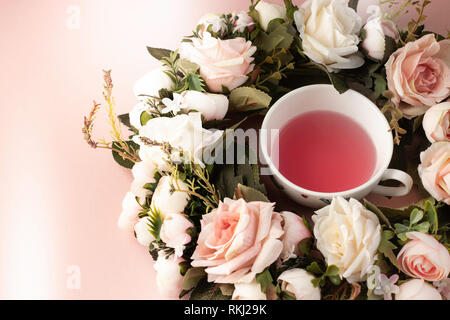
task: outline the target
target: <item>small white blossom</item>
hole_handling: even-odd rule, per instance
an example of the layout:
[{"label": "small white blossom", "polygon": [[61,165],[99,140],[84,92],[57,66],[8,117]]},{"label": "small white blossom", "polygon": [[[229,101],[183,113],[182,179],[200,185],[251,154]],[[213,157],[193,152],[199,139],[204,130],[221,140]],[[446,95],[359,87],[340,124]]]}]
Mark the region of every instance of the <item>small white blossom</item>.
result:
[{"label": "small white blossom", "polygon": [[183,96],[177,93],[173,93],[173,100],[166,98],[162,99],[162,103],[166,106],[161,112],[164,114],[172,112],[176,115],[181,109],[186,108],[185,103],[184,105],[184,100]]},{"label": "small white blossom", "polygon": [[397,274],[392,275],[389,279],[385,274],[380,274],[379,278],[379,282],[377,286],[374,291],[374,294],[379,295],[384,295],[384,300],[392,300],[392,294],[398,294],[399,292],[399,287],[394,284],[398,281],[399,277]]},{"label": "small white blossom", "polygon": [[233,32],[244,32],[245,28],[248,28],[256,24],[254,22],[252,19],[245,11],[242,11],[237,14],[234,14],[233,12],[233,16],[236,17],[235,22],[235,26],[233,30]]}]

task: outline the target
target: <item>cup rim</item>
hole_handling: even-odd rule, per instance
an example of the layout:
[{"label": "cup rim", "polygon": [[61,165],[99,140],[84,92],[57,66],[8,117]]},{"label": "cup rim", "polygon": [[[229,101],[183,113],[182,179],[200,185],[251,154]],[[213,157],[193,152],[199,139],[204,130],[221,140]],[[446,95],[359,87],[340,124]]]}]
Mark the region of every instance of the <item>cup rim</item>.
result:
[{"label": "cup rim", "polygon": [[[369,179],[364,183],[354,188],[342,191],[329,193],[309,190],[295,184],[286,178],[275,166],[271,158],[268,154],[267,138],[267,134],[262,134],[260,140],[260,147],[265,160],[273,175],[274,175],[291,188],[303,194],[323,198],[330,198],[340,196],[344,197],[350,194],[354,194],[364,190],[374,183],[379,181],[386,170],[387,170],[393,155],[393,141],[390,127],[387,120],[376,105],[368,98],[355,90],[349,89],[348,90],[352,91],[362,98],[369,102],[368,107],[374,110],[385,125],[386,133],[390,135],[388,149],[388,157],[389,161],[385,161],[377,172]],[[330,87],[336,90],[331,84],[314,84],[301,87],[293,90],[284,95],[274,103],[265,116],[261,128],[267,130],[267,123],[277,108],[289,97],[310,89],[320,87],[329,89]]]}]

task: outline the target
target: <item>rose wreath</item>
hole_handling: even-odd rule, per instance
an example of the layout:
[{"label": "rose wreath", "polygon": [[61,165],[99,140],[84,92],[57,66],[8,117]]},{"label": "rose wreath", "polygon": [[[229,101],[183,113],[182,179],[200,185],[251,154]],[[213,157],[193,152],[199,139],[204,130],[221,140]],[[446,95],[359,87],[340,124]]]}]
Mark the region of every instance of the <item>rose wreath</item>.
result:
[{"label": "rose wreath", "polygon": [[[160,67],[148,73],[135,84],[134,91],[139,103],[127,114],[116,116],[112,93],[113,85],[110,71],[104,71],[104,104],[111,127],[112,141],[93,139],[94,118],[100,107],[96,102],[84,121],[83,134],[90,147],[112,150],[113,157],[122,166],[131,169],[134,180],[122,203],[119,227],[134,233],[139,243],[146,246],[155,261],[158,288],[164,296],[197,299],[408,299],[450,299],[448,223],[450,199],[450,102],[446,102],[450,93],[450,39],[424,29],[424,10],[430,1],[402,1],[398,7],[391,1],[382,1],[384,10],[379,6],[368,7],[370,15],[365,24],[356,12],[357,1],[333,0],[308,0],[299,7],[287,0],[283,6],[263,1],[252,1],[248,12],[206,15],[199,22],[192,35],[184,38],[177,51],[148,47],[148,52],[162,63]],[[261,117],[279,97],[296,88],[317,83],[331,83],[340,94],[349,89],[358,91],[376,103],[391,125],[395,145],[394,165],[409,171],[424,199],[403,209],[379,207],[366,200],[336,198],[312,215],[313,228],[308,219],[282,209],[283,203],[271,203],[265,187],[258,176],[258,166],[247,161],[253,151],[244,145],[245,159],[228,164],[204,161],[205,151],[216,147],[229,130],[241,127],[248,119]],[[411,7],[415,8],[418,16],[403,30],[397,27],[397,19]],[[122,125],[128,128],[130,136],[125,138]],[[240,147],[234,142],[222,149]]]}]

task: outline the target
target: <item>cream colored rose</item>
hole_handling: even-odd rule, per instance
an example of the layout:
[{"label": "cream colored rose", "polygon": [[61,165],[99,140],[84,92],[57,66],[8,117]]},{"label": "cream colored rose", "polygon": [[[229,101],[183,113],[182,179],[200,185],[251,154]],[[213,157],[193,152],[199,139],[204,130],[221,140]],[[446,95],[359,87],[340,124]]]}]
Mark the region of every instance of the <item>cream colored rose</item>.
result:
[{"label": "cream colored rose", "polygon": [[412,279],[400,285],[398,294],[395,295],[395,300],[442,300],[442,297],[438,291],[434,287],[427,283],[422,279]]},{"label": "cream colored rose", "polygon": [[159,211],[163,217],[167,216],[170,214],[178,214],[183,213],[186,206],[191,196],[188,193],[180,191],[174,191],[175,189],[180,190],[187,190],[188,192],[189,188],[183,181],[174,179],[169,176],[164,176],[160,178],[160,179],[151,200],[151,207]]},{"label": "cream colored rose", "polygon": [[450,205],[450,142],[437,142],[432,144],[429,148],[420,154],[421,163],[418,167],[418,172],[424,187],[436,200],[441,201],[449,205]]},{"label": "cream colored rose", "polygon": [[177,213],[173,213],[165,216],[160,232],[160,238],[166,245],[168,247],[175,249],[175,256],[180,257],[182,256],[186,245],[191,241],[191,236],[187,232],[188,229],[194,226],[191,221],[189,221],[185,215]]},{"label": "cream colored rose", "polygon": [[362,20],[354,10],[350,8],[345,0],[307,0],[294,14],[294,19],[302,40],[303,52],[313,61],[325,65],[329,71],[335,71],[339,69],[352,69],[360,67],[364,64],[364,60],[358,52],[358,45],[360,41],[359,34],[362,24]]},{"label": "cream colored rose", "polygon": [[[173,150],[171,156],[172,160],[192,162],[203,165],[203,151],[207,148],[213,147],[219,141],[223,134],[223,131],[217,130],[213,131],[202,128],[201,114],[198,112],[190,112],[192,113],[178,115],[174,117],[160,117],[151,119],[139,130],[139,134],[134,137],[133,141],[140,145],[139,156],[144,161],[153,162],[157,169],[164,171],[168,170],[167,164],[168,158],[166,154],[160,146],[150,145],[145,140],[149,140],[156,143],[169,143]],[[180,150],[182,150],[183,158],[180,157]]]},{"label": "cream colored rose", "polygon": [[264,1],[259,1],[255,8],[258,15],[257,19],[261,27],[265,31],[267,31],[269,23],[273,20],[277,19],[281,19],[286,20],[286,7],[276,4]]},{"label": "cream colored rose", "polygon": [[232,300],[267,300],[267,298],[266,294],[262,292],[261,285],[254,280],[252,282],[248,283],[237,283],[234,285],[235,289],[232,296]]},{"label": "cream colored rose", "polygon": [[154,176],[154,172],[156,167],[152,162],[146,161],[141,161],[136,163],[135,163],[132,169],[132,172],[134,179],[131,185],[131,192],[140,198],[144,198],[150,194],[150,191],[144,188],[146,184],[155,182]]},{"label": "cream colored rose", "polygon": [[140,100],[147,100],[148,96],[155,97],[159,97],[159,90],[163,89],[172,90],[175,85],[171,78],[164,72],[168,68],[161,66],[151,71],[142,77],[135,83],[134,88],[134,93],[136,97]]},{"label": "cream colored rose", "polygon": [[311,281],[314,279],[314,276],[305,270],[297,268],[293,268],[283,272],[278,278],[278,281],[281,282],[281,289],[295,296],[296,300],[321,300],[321,292],[319,287],[314,287]]},{"label": "cream colored rose", "polygon": [[381,227],[377,216],[372,212],[363,207],[361,203],[354,199],[346,200],[341,197],[337,197],[332,200],[331,204],[315,212],[312,218],[315,224],[314,229],[314,235],[317,240],[317,247],[324,256],[328,265],[335,265],[339,268],[340,276],[345,278],[350,282],[358,282],[363,280],[375,260],[375,255],[381,239]]},{"label": "cream colored rose", "polygon": [[424,116],[422,124],[427,137],[429,141],[433,143],[440,141],[450,141],[450,102],[444,102],[433,106],[427,110]]}]

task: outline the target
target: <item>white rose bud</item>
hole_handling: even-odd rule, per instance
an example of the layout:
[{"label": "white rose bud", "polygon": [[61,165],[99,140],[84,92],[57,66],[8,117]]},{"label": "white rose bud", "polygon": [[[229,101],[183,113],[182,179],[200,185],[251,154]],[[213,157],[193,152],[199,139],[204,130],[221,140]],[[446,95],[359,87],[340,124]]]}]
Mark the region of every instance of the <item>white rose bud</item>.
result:
[{"label": "white rose bud", "polygon": [[368,19],[368,20],[364,28],[366,34],[365,38],[362,43],[362,47],[366,50],[368,56],[377,60],[383,60],[385,53],[386,44],[385,37],[388,36],[398,42],[399,34],[396,26],[394,22],[383,18],[381,8],[378,6],[371,5],[373,6],[369,6],[367,12],[372,15]]},{"label": "white rose bud", "polygon": [[258,14],[258,21],[261,27],[265,31],[267,31],[270,22],[275,19],[286,19],[286,7],[277,4],[261,1],[256,5],[255,10]]},{"label": "white rose bud", "polygon": [[399,286],[399,292],[395,296],[395,300],[442,300],[442,297],[438,291],[434,287],[427,283],[422,279],[413,279],[404,283]]},{"label": "white rose bud", "polygon": [[154,236],[150,233],[150,225],[149,227],[150,222],[149,217],[144,217],[139,220],[134,227],[134,229],[136,236],[138,242],[142,245],[147,247],[149,246],[151,242],[155,240]]},{"label": "white rose bud", "polygon": [[450,102],[444,102],[433,106],[427,110],[424,116],[422,124],[425,132],[428,139],[431,143],[443,141],[450,141]]},{"label": "white rose bud", "polygon": [[201,113],[206,121],[215,120],[222,120],[225,116],[228,110],[228,106],[229,102],[227,97],[225,95],[219,94],[204,93],[197,91],[193,91],[189,90],[182,93],[184,105],[186,106],[185,110],[195,110]]},{"label": "white rose bud", "polygon": [[354,199],[346,200],[341,197],[337,197],[332,200],[331,204],[315,212],[312,218],[314,224],[314,235],[317,240],[317,247],[324,256],[328,265],[336,265],[339,269],[340,276],[345,278],[350,282],[359,282],[364,280],[367,273],[375,261],[375,257],[381,238],[381,227],[378,219],[376,215],[364,207],[361,203]]},{"label": "white rose bud", "polygon": [[303,50],[306,55],[313,61],[325,65],[329,71],[335,71],[341,69],[352,69],[360,67],[364,64],[364,59],[359,53],[358,45],[360,41],[359,34],[362,25],[362,21],[358,14],[351,8],[347,4],[346,0],[308,0],[302,4],[301,8],[294,13],[294,20],[301,37]]},{"label": "white rose bud", "polygon": [[159,91],[162,89],[172,90],[174,86],[174,82],[172,80],[164,71],[167,70],[165,66],[161,66],[151,71],[145,75],[136,82],[134,86],[134,93],[136,97],[140,100],[145,100],[148,98],[147,96],[159,97]]},{"label": "white rose bud", "polygon": [[189,191],[189,187],[185,183],[180,180],[173,179],[169,176],[163,176],[159,181],[154,193],[152,197],[151,207],[156,209],[160,212],[163,217],[170,214],[183,213],[184,210],[190,198],[189,194],[185,192],[179,191],[173,191],[177,189]]},{"label": "white rose bud", "polygon": [[132,231],[134,226],[138,220],[138,215],[142,208],[138,202],[137,203],[136,197],[132,192],[128,192],[125,196],[122,202],[122,212],[119,218],[118,223],[119,228],[125,230]]},{"label": "white rose bud", "polygon": [[155,269],[157,273],[156,278],[157,286],[161,294],[168,298],[177,298],[182,290],[182,283],[184,278],[181,274],[179,264],[185,260],[181,258],[176,259],[172,256],[166,259],[164,252],[160,252],[157,260],[154,265],[154,269]]},{"label": "white rose bud", "polygon": [[248,283],[238,283],[234,284],[235,289],[232,296],[232,300],[267,300],[267,295],[262,292],[261,285],[254,280],[252,282]]},{"label": "white rose bud", "polygon": [[313,285],[311,281],[315,278],[315,277],[303,269],[295,268],[285,271],[279,276],[278,281],[281,281],[281,289],[295,296],[296,300],[321,300],[321,295],[320,288]]},{"label": "white rose bud", "polygon": [[134,180],[131,185],[131,192],[138,196],[140,198],[144,198],[151,193],[150,191],[144,188],[143,188],[146,184],[155,182],[154,176],[154,172],[156,167],[152,162],[148,161],[142,161],[135,163],[132,169],[132,173],[134,178]]},{"label": "white rose bud", "polygon": [[213,13],[208,13],[201,18],[197,24],[201,26],[200,31],[202,32],[208,29],[208,28],[211,24],[211,31],[215,33],[217,33],[226,29],[226,24],[223,18],[222,19],[222,15]]}]

